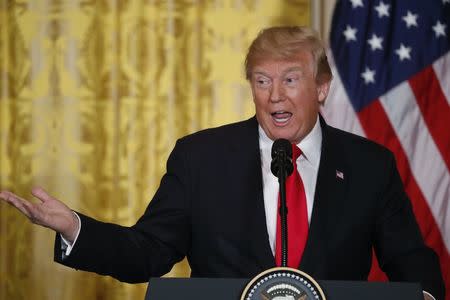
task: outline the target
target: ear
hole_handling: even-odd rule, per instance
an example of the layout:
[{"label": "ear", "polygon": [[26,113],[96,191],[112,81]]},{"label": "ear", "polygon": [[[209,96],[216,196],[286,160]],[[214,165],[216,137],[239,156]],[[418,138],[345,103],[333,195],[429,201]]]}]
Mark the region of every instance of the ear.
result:
[{"label": "ear", "polygon": [[328,95],[329,90],[331,81],[330,80],[326,80],[322,83],[318,84],[317,88],[318,96],[318,100],[319,104],[324,104],[325,101]]}]

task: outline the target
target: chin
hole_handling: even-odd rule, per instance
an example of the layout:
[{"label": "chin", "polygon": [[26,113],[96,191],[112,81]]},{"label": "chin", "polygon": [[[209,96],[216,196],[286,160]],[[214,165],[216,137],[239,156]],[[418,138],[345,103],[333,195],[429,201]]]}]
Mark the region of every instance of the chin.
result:
[{"label": "chin", "polygon": [[292,142],[292,136],[289,136],[291,135],[284,133],[286,134],[281,133],[279,134],[272,135],[274,136],[272,138],[275,142],[275,140],[280,139],[285,139],[291,142]]}]

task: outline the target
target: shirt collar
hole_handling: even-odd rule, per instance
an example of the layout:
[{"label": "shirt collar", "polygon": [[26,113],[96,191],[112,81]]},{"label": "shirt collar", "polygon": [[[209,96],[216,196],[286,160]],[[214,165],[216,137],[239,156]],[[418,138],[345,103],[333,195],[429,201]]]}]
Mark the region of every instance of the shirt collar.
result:
[{"label": "shirt collar", "polygon": [[[321,154],[322,138],[322,132],[318,115],[316,122],[311,132],[306,135],[297,145],[301,149],[303,153],[300,157],[305,159],[318,168]],[[270,152],[273,142],[266,134],[260,125],[258,125],[260,147],[261,151],[266,152],[268,149]]]}]

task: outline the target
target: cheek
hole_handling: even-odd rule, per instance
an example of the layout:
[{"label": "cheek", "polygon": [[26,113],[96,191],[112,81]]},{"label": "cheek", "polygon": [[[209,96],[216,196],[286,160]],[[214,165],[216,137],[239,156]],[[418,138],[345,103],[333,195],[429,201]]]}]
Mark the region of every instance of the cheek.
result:
[{"label": "cheek", "polygon": [[311,87],[301,87],[301,88],[290,90],[291,94],[290,95],[291,99],[296,99],[295,103],[300,106],[307,107],[311,106],[312,107],[319,103],[318,95],[317,90]]},{"label": "cheek", "polygon": [[305,101],[302,106],[296,108],[299,110],[299,114],[301,115],[302,120],[308,122],[311,120],[315,120],[320,110],[320,106],[319,102],[315,100],[310,98],[311,99],[304,99]]},{"label": "cheek", "polygon": [[263,91],[254,91],[253,94],[253,100],[255,104],[256,105],[262,107],[267,103],[267,96],[265,92]]}]

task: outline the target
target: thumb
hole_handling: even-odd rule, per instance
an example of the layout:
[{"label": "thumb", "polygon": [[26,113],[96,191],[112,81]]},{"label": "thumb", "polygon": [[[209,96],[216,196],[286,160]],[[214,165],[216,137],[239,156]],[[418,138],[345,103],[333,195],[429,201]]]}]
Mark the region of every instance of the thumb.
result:
[{"label": "thumb", "polygon": [[55,198],[54,198],[47,193],[43,188],[39,187],[34,187],[31,192],[33,196],[37,197],[39,199],[43,202],[51,201],[55,201]]}]

